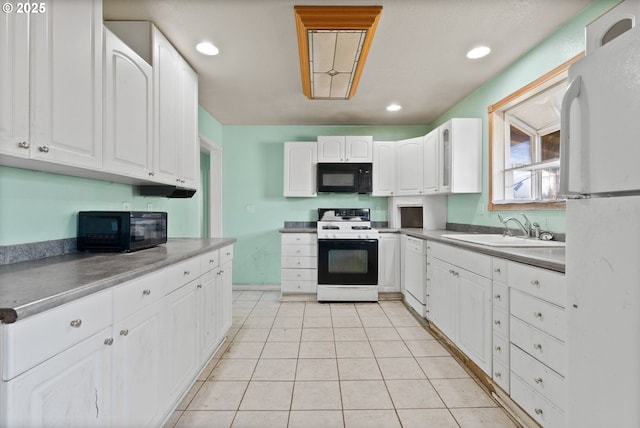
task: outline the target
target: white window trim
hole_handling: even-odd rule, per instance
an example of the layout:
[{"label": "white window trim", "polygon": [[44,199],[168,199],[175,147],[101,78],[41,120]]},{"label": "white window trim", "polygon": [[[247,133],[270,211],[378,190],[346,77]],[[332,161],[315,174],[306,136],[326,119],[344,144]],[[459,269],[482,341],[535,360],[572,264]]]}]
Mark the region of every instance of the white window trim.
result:
[{"label": "white window trim", "polygon": [[[566,205],[564,200],[505,200],[505,183],[504,170],[507,148],[505,141],[507,137],[505,129],[505,116],[504,112],[527,99],[566,79],[568,75],[568,69],[571,64],[584,56],[582,53],[557,67],[553,70],[496,103],[488,107],[489,117],[489,177],[490,181],[489,188],[489,210],[527,209],[564,209]],[[541,136],[554,131],[554,126],[541,131]],[[537,165],[541,170],[543,162]],[[558,125],[555,130],[560,129]]]}]

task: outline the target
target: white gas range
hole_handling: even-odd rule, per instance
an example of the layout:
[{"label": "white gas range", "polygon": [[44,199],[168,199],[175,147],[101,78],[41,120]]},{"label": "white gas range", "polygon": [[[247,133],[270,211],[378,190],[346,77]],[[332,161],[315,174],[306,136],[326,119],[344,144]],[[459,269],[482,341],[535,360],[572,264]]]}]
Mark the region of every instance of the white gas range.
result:
[{"label": "white gas range", "polygon": [[353,208],[349,209],[339,208],[320,208],[318,212],[317,232],[318,236],[318,278],[317,301],[378,301],[378,230],[371,228],[370,215],[370,209],[364,208]]}]

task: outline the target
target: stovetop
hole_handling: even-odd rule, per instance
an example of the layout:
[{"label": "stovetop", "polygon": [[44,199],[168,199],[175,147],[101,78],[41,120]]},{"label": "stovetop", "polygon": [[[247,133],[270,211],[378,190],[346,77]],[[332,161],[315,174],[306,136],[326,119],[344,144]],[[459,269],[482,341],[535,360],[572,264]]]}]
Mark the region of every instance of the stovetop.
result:
[{"label": "stovetop", "polygon": [[378,239],[378,230],[371,228],[370,217],[370,209],[366,208],[356,208],[352,209],[338,208],[327,209],[321,207],[318,211],[318,220],[317,225],[318,239]]}]

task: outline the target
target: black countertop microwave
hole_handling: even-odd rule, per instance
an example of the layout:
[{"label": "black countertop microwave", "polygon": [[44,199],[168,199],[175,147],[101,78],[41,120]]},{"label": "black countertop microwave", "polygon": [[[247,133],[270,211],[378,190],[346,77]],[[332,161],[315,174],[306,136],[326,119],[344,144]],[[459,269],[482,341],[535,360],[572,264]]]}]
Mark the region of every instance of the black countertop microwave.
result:
[{"label": "black countertop microwave", "polygon": [[345,193],[371,193],[372,189],[372,163],[317,163],[317,191],[322,192]]},{"label": "black countertop microwave", "polygon": [[167,212],[139,211],[80,211],[78,217],[77,251],[96,252],[131,252],[155,246],[167,242]]}]

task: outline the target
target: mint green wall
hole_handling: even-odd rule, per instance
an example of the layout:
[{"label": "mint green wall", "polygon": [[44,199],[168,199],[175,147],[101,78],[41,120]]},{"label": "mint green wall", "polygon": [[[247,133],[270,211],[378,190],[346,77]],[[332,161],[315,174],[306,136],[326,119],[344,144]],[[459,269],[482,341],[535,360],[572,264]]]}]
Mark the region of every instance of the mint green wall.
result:
[{"label": "mint green wall", "polygon": [[[617,4],[620,0],[599,0],[579,14],[536,47],[525,54],[497,76],[487,82],[431,124],[434,128],[450,118],[457,117],[483,117],[483,194],[448,196],[448,221],[454,223],[501,226],[497,217],[498,211],[487,212],[488,196],[488,118],[487,107],[495,103],[575,56],[584,50],[584,26]],[[529,218],[539,223],[543,229],[559,232],[565,232],[565,210],[548,210],[546,211],[526,211]],[[511,215],[520,213],[511,211]]]},{"label": "mint green wall", "polygon": [[362,195],[320,195],[316,198],[283,198],[283,149],[285,141],[315,141],[318,135],[373,135],[376,140],[397,140],[426,134],[429,128],[424,126],[224,126],[223,177],[223,209],[224,235],[237,238],[234,254],[233,282],[237,284],[278,284],[280,280],[280,236],[277,230],[284,226],[284,221],[317,221],[316,209],[320,207],[371,207],[374,221],[387,221],[387,198]]},{"label": "mint green wall", "polygon": [[223,132],[223,128],[221,124],[203,108],[199,106],[198,109],[198,115],[199,133],[208,139],[212,142],[220,146],[224,145],[222,136]]}]

